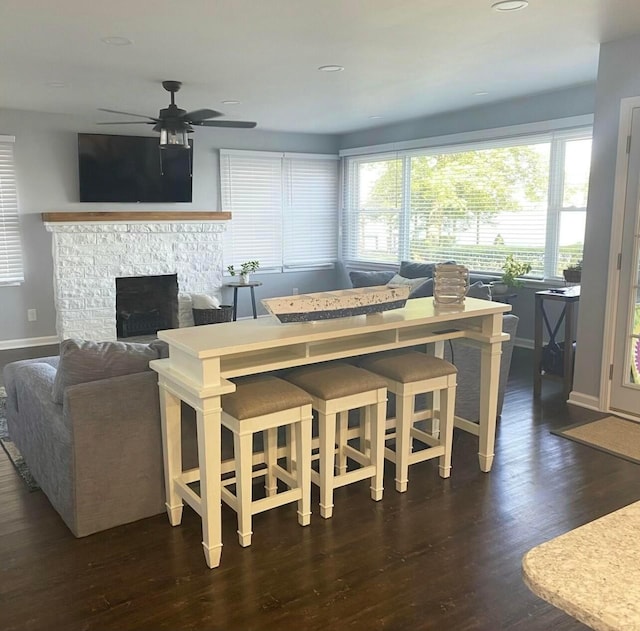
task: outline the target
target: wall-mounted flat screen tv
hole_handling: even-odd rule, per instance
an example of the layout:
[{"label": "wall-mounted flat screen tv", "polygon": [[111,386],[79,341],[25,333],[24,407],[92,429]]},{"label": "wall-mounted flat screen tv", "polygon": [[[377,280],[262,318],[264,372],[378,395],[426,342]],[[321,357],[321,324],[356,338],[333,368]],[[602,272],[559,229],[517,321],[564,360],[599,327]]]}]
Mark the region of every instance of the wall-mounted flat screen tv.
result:
[{"label": "wall-mounted flat screen tv", "polygon": [[193,146],[191,140],[189,149],[183,148],[160,149],[158,137],[146,137],[79,133],[78,140],[80,202],[142,202],[175,203],[192,202],[192,167]]}]

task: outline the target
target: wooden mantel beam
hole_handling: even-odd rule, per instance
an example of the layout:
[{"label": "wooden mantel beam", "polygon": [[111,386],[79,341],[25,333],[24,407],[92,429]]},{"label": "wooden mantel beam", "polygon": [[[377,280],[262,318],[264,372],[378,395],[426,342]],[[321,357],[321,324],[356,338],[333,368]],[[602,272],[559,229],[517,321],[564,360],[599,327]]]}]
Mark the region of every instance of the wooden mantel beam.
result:
[{"label": "wooden mantel beam", "polygon": [[226,221],[231,219],[231,212],[223,211],[133,211],[125,211],[121,212],[45,212],[41,214],[43,222],[63,222],[67,223],[74,222],[118,222],[147,221],[151,222],[166,221],[176,222],[185,221]]}]

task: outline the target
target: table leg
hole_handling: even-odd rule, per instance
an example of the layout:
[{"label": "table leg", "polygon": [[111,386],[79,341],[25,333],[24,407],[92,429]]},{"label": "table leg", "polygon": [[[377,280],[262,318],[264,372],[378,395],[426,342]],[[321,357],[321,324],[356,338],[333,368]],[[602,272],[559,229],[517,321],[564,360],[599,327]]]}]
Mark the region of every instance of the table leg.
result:
[{"label": "table leg", "polygon": [[219,395],[202,400],[202,408],[196,409],[196,414],[200,479],[201,514],[203,538],[202,543],[207,564],[211,568],[217,567],[220,563],[222,548],[221,509],[221,404]]},{"label": "table leg", "polygon": [[172,526],[178,526],[181,522],[183,507],[183,503],[180,496],[175,489],[174,480],[182,475],[181,433],[181,404],[179,398],[169,392],[161,381],[159,385],[161,420],[162,443],[163,449],[166,507],[169,520]]},{"label": "table leg", "polygon": [[543,313],[542,298],[536,294],[535,298],[534,329],[534,348],[533,363],[534,367],[533,382],[533,396],[537,398],[541,395],[541,369],[542,357],[543,335]]},{"label": "table leg", "polygon": [[250,288],[252,305],[253,314],[253,318],[257,320],[257,314],[255,297],[254,288],[252,285]]},{"label": "table leg", "polygon": [[[497,405],[500,371],[500,363],[502,351],[502,342],[495,342],[483,346],[481,353],[480,388],[479,449],[479,463],[482,471],[489,472],[493,465],[496,425]],[[483,321],[483,333],[488,336],[500,334],[502,327],[502,314],[490,316]]]},{"label": "table leg", "polygon": [[233,308],[233,321],[237,321],[237,314],[238,294],[238,288],[234,287]]},{"label": "table leg", "polygon": [[574,318],[574,303],[569,301],[565,306],[566,313],[564,327],[564,379],[563,383],[564,389],[564,396],[568,398],[572,388],[574,363],[573,358],[573,340],[574,336],[573,332]]}]

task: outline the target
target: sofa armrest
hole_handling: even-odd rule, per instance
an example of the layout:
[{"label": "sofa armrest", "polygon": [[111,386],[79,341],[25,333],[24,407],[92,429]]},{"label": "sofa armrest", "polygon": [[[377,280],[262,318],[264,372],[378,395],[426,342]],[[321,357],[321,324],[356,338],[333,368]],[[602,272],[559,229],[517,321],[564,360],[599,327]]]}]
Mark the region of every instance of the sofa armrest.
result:
[{"label": "sofa armrest", "polygon": [[162,512],[164,508],[164,487],[159,402],[156,373],[152,371],[138,373],[80,384],[66,388],[63,402],[64,416],[73,437],[73,454],[75,474],[75,512],[72,529],[76,536],[81,536]]},{"label": "sofa armrest", "polygon": [[[11,424],[17,419],[18,411],[18,402],[16,380],[16,372],[21,370],[26,366],[30,366],[36,364],[46,364],[56,369],[59,361],[59,357],[53,356],[43,358],[23,360],[12,362],[6,365],[3,370],[3,381],[7,396],[6,404],[8,409],[6,411],[8,423]],[[48,375],[55,377],[55,370]]]}]

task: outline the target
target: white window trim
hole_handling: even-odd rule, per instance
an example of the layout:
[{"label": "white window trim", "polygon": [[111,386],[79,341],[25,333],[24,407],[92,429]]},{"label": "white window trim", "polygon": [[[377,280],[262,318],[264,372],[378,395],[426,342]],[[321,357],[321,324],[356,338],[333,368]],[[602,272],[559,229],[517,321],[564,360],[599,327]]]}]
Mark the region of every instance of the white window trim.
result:
[{"label": "white window trim", "polygon": [[[0,279],[0,287],[17,286],[24,284],[24,263],[22,249],[22,245],[20,244],[19,249],[18,260],[14,262],[15,266],[19,269],[20,277],[14,280],[8,280],[4,281]],[[14,182],[16,189],[16,197],[15,218],[17,229],[17,238],[20,242],[19,215],[19,207],[17,199],[17,182]],[[0,143],[15,145],[16,137],[12,135],[0,135]],[[12,151],[12,160],[11,165],[13,169],[13,174],[14,180],[17,180],[16,166],[15,161],[15,153]]]},{"label": "white window trim", "polygon": [[[336,231],[337,235],[336,240],[336,261],[330,262],[306,263],[297,265],[287,264],[283,255],[282,265],[261,267],[255,274],[279,272],[284,273],[294,273],[308,271],[316,271],[324,269],[334,269],[339,258],[339,243],[341,199],[341,171],[339,163],[336,172],[336,186],[337,190],[336,205]],[[300,160],[335,160],[338,164],[341,157],[337,154],[311,153],[301,152],[279,152],[255,150],[233,149],[220,149],[220,198],[222,206],[222,163],[223,157],[230,156],[265,158]],[[286,186],[284,169],[281,174],[283,195],[282,206],[283,218],[286,218],[288,202],[284,198]],[[282,226],[281,244],[284,255],[285,231],[284,222]]]},{"label": "white window trim", "polygon": [[582,115],[544,121],[478,130],[470,132],[463,132],[432,137],[345,149],[339,152],[339,157],[349,157],[353,156],[383,153],[392,153],[409,150],[480,142],[484,140],[497,140],[517,137],[562,130],[570,130],[574,128],[593,126],[594,114]]},{"label": "white window trim", "polygon": [[[349,159],[358,162],[360,157],[365,161],[404,158],[432,152],[451,153],[477,149],[479,144],[497,142],[502,146],[516,145],[525,140],[552,133],[550,164],[550,179],[545,244],[545,262],[543,277],[526,278],[525,282],[534,284],[559,281],[560,277],[554,274],[558,249],[559,224],[562,212],[586,211],[586,207],[564,208],[562,199],[564,174],[564,144],[560,141],[573,139],[577,133],[590,128],[592,137],[594,115],[583,115],[533,123],[452,134],[434,137],[341,150],[340,155],[343,159],[340,219],[342,236],[347,202],[349,178]],[[388,264],[360,261],[344,257],[344,241],[340,241],[340,258],[345,268],[353,268],[356,264],[361,269]],[[400,237],[398,261],[406,260],[408,240]],[[404,189],[411,186],[404,172]],[[491,277],[492,273],[479,270],[478,273]],[[403,160],[403,170],[407,168],[409,160]],[[406,213],[401,212],[401,222]],[[553,176],[555,185],[550,185]],[[404,190],[404,199],[409,198]]]}]

